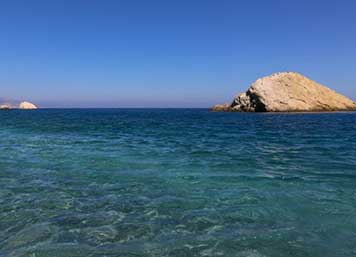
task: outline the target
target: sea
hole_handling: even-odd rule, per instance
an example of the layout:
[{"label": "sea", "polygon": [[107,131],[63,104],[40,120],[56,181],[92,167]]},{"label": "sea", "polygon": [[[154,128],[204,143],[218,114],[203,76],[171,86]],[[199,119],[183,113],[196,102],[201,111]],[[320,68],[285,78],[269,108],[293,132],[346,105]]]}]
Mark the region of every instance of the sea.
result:
[{"label": "sea", "polygon": [[13,110],[0,112],[0,257],[6,257],[115,257],[191,257],[195,256],[254,257],[356,257],[356,113],[217,113],[201,109],[44,109],[40,110]]}]

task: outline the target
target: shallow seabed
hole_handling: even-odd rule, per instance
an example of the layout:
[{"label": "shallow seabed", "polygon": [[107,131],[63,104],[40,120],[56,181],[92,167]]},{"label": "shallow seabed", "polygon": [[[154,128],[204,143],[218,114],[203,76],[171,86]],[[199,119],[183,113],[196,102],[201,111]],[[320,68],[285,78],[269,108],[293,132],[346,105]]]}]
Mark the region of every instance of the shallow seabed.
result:
[{"label": "shallow seabed", "polygon": [[356,256],[356,113],[301,114],[266,114],[214,113],[197,109],[171,110],[148,110],[92,109],[88,110],[49,110],[0,112],[0,256],[62,257],[81,256],[150,256],[154,257],[167,256],[187,257],[194,256],[275,257],[323,257]]}]

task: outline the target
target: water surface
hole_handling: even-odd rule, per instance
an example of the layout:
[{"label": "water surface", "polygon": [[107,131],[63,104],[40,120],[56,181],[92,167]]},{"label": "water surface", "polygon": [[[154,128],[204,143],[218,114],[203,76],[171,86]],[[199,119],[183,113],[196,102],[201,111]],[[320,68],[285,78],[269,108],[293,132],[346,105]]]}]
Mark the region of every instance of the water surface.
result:
[{"label": "water surface", "polygon": [[0,256],[62,257],[81,256],[133,256],[152,257],[175,256],[179,257],[202,256],[273,257],[321,257],[356,256],[356,113],[306,114],[268,114],[212,113],[204,109],[156,110],[87,109],[76,110],[0,111]]}]

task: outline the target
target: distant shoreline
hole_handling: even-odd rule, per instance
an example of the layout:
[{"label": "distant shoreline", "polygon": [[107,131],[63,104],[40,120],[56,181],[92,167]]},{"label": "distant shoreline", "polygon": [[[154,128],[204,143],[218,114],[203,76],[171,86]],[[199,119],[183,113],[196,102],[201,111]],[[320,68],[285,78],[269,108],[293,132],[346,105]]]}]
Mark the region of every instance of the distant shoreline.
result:
[{"label": "distant shoreline", "polygon": [[76,110],[128,110],[126,111],[133,110],[158,110],[156,111],[163,110],[196,110],[207,111],[211,113],[221,114],[225,113],[226,114],[245,114],[243,115],[250,114],[254,115],[257,114],[272,114],[276,115],[281,114],[326,114],[349,113],[356,113],[356,110],[328,111],[291,111],[269,112],[219,112],[215,111],[210,108],[206,107],[64,107],[46,107],[48,108],[28,109],[13,108],[7,109],[0,109],[0,111],[56,111],[65,110],[63,111]]}]

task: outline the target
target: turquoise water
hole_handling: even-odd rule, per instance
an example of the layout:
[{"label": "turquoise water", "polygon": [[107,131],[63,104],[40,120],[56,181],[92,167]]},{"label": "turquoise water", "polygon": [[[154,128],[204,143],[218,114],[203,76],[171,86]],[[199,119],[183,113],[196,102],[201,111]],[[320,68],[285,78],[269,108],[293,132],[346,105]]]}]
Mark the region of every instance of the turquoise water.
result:
[{"label": "turquoise water", "polygon": [[174,110],[93,110],[80,110],[0,111],[0,256],[56,257],[89,256],[150,256],[154,257],[167,256],[187,257],[194,256],[280,257],[321,257],[356,256],[356,113],[310,114],[263,114],[213,113],[200,109]]}]

